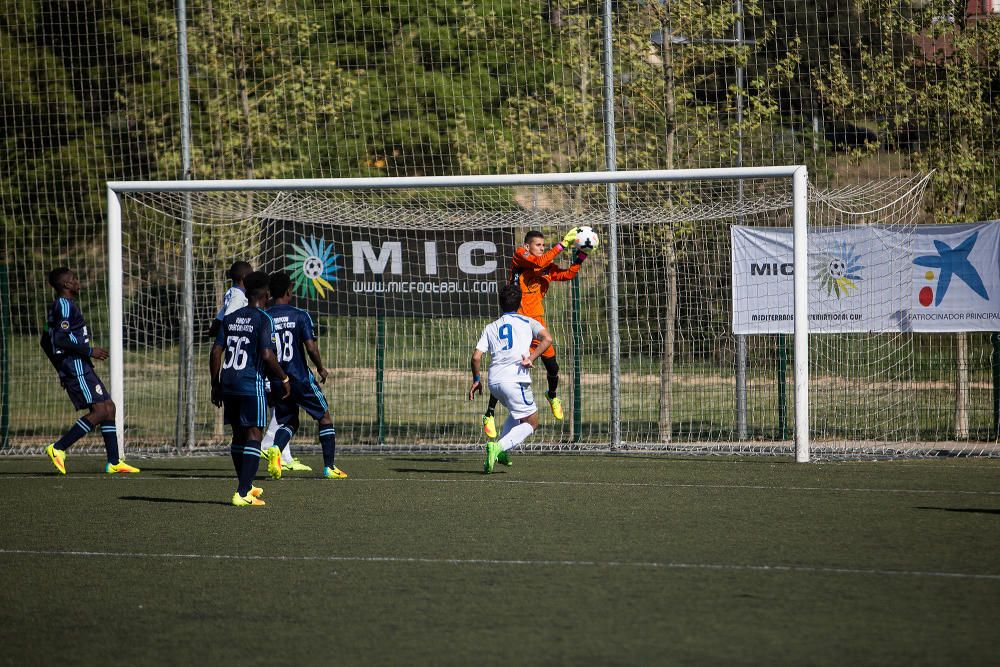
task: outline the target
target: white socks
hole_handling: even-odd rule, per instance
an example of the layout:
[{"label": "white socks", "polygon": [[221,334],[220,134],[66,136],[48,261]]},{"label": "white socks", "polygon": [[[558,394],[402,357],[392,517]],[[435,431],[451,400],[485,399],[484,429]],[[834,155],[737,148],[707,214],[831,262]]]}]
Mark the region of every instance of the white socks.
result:
[{"label": "white socks", "polygon": [[507,451],[515,447],[520,444],[533,433],[534,429],[529,423],[520,423],[507,431],[503,437],[497,442],[503,451]]},{"label": "white socks", "polygon": [[500,439],[506,436],[514,427],[518,425],[519,421],[508,414],[506,419],[503,424],[499,434]]}]

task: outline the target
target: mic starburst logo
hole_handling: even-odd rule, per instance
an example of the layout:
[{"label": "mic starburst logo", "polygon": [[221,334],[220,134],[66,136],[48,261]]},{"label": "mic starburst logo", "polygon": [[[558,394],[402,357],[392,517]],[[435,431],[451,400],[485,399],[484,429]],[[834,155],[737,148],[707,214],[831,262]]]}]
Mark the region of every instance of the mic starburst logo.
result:
[{"label": "mic starburst logo", "polygon": [[286,267],[290,274],[295,293],[301,296],[313,298],[319,297],[326,298],[326,291],[333,292],[333,283],[338,280],[335,272],[344,267],[338,266],[338,259],[342,256],[333,252],[332,245],[314,237],[299,237],[300,245],[291,244],[292,252],[285,257],[292,261]]}]

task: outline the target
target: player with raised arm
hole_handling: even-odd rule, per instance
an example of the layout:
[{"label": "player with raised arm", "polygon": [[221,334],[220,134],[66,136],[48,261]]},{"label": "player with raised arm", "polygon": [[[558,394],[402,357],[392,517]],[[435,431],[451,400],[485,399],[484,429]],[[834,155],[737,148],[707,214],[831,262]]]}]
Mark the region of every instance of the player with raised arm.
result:
[{"label": "player with raised arm", "polygon": [[[514,251],[510,267],[509,283],[520,286],[522,294],[521,306],[517,312],[536,320],[546,327],[543,300],[552,281],[571,281],[578,273],[587,256],[583,250],[577,250],[571,265],[565,269],[554,263],[555,258],[565,249],[571,246],[580,228],[575,227],[568,231],[560,242],[546,251],[544,237],[540,231],[532,230],[525,235],[523,244]],[[554,417],[561,421],[564,415],[561,402],[556,393],[559,381],[559,369],[554,346],[550,346],[541,357],[546,370],[547,386],[546,397]],[[497,436],[494,413],[498,398],[491,395],[487,409],[483,416],[483,428],[487,436],[492,438]]]},{"label": "player with raised arm", "polygon": [[[321,383],[325,383],[328,373],[323,364],[316,338],[312,319],[306,311],[290,305],[292,297],[292,283],[288,273],[278,272],[270,275],[270,290],[274,303],[267,311],[274,323],[278,362],[291,379],[291,395],[274,403],[274,418],[278,425],[275,435],[273,447],[280,450],[286,447],[299,428],[299,407],[317,421],[319,438],[324,460],[323,477],[329,479],[345,478],[349,476],[335,465],[336,435],[327,401],[306,361],[306,354],[314,364]],[[269,472],[273,478],[281,478],[281,467],[275,472],[270,465],[271,457],[269,456]]]},{"label": "player with raised arm", "polygon": [[76,410],[89,409],[89,413],[78,419],[59,440],[46,447],[45,451],[56,468],[63,476],[67,473],[65,461],[67,448],[99,425],[106,449],[107,461],[104,471],[109,474],[138,473],[139,469],[128,464],[120,456],[115,420],[116,407],[108,391],[94,371],[92,359],[105,360],[110,357],[106,350],[91,345],[90,333],[76,300],[81,290],[79,278],[69,268],[59,267],[48,273],[48,281],[57,294],[49,310],[46,329],[40,340],[41,347],[57,372],[61,383]]},{"label": "player with raised arm", "polygon": [[492,472],[497,461],[510,466],[509,451],[520,444],[538,428],[538,414],[533,395],[529,371],[534,361],[552,345],[552,335],[536,320],[517,313],[522,304],[522,294],[517,284],[508,284],[499,291],[499,301],[503,314],[484,329],[474,349],[470,362],[472,381],[468,394],[469,400],[474,400],[476,393],[482,393],[481,362],[483,354],[490,354],[488,383],[491,396],[495,396],[509,411],[498,441],[491,440],[487,443],[484,471],[487,475]]},{"label": "player with raised arm", "polygon": [[210,368],[213,404],[224,408],[225,421],[232,427],[231,454],[238,478],[238,487],[230,502],[235,506],[261,506],[265,504],[260,498],[264,490],[251,484],[260,465],[262,430],[267,422],[268,414],[265,387],[266,376],[270,376],[281,389],[282,399],[290,395],[290,380],[277,361],[272,319],[262,308],[268,300],[268,275],[259,271],[248,274],[244,281],[248,305],[225,316],[211,351]]}]

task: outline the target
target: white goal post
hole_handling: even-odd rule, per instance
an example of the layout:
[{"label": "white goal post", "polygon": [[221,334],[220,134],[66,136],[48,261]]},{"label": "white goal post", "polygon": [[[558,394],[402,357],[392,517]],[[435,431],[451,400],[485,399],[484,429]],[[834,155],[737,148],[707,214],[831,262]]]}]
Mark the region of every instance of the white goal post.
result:
[{"label": "white goal post", "polygon": [[[116,414],[119,442],[125,443],[125,396],[123,284],[123,232],[121,195],[132,193],[205,193],[265,191],[374,190],[432,188],[467,188],[633,184],[676,181],[739,181],[745,179],[778,179],[791,181],[794,258],[794,433],[796,462],[810,461],[808,298],[808,248],[807,244],[808,174],[805,165],[756,167],[535,174],[321,179],[131,181],[107,182],[108,226],[108,289],[110,316],[110,374],[111,396],[119,407]],[[617,316],[608,316],[610,448],[620,446],[620,433],[616,428],[620,418],[620,354]],[[609,205],[607,224],[607,313],[618,313],[618,230],[614,205]],[[193,337],[190,306],[186,303],[188,337]],[[192,242],[190,233],[185,233],[185,252],[190,254]]]}]

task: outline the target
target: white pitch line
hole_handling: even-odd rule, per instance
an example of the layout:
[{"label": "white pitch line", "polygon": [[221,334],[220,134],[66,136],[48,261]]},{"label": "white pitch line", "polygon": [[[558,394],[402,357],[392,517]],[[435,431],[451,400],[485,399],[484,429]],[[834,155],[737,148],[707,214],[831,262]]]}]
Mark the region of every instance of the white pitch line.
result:
[{"label": "white pitch line", "polygon": [[[458,479],[446,478],[434,479],[411,477],[377,478],[356,477],[335,482],[339,485],[363,482],[409,482],[431,484],[476,484],[480,483],[567,486],[659,488],[738,490],[869,493],[1000,496],[1000,490],[979,490],[908,489],[849,487],[784,486],[764,485],[663,483],[571,481],[563,480],[521,480],[479,476],[475,479]],[[193,476],[163,478],[151,474],[143,476],[131,476],[127,478],[130,482],[175,481],[209,481],[232,482],[233,477]],[[53,480],[57,481],[107,479],[107,474],[78,474],[61,477],[26,473],[7,476],[3,479],[24,479]],[[307,482],[316,481],[321,478],[303,477],[286,477],[279,481],[262,478],[258,480],[267,483]],[[323,484],[331,484],[324,480]]]},{"label": "white pitch line", "polygon": [[58,556],[169,559],[300,562],[365,563],[464,565],[547,567],[664,569],[755,572],[770,573],[799,573],[923,577],[1000,581],[1000,574],[871,569],[824,566],[724,564],[644,561],[607,561],[439,558],[379,556],[305,556],[159,553],[0,549],[2,555]]},{"label": "white pitch line", "polygon": [[[1000,491],[935,490],[931,489],[890,489],[868,488],[780,486],[754,485],[701,484],[673,483],[594,482],[576,481],[528,480],[506,480],[491,478],[487,482],[492,483],[538,485],[633,487],[710,489],[741,490],[819,491],[871,493],[957,494],[982,495],[1000,495]],[[487,480],[422,479],[416,478],[355,478],[355,481],[374,481],[379,482],[410,481],[430,483],[468,483],[481,482]]]}]

